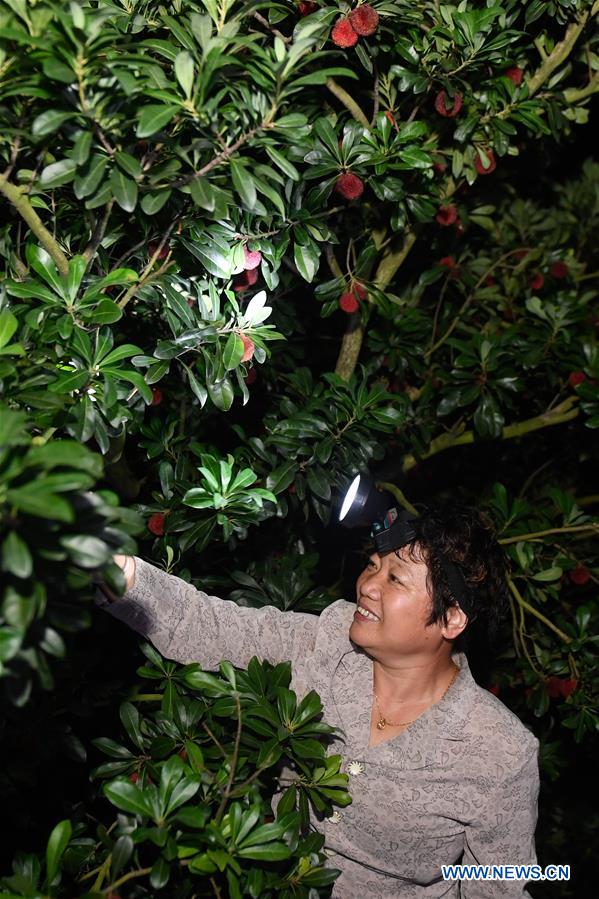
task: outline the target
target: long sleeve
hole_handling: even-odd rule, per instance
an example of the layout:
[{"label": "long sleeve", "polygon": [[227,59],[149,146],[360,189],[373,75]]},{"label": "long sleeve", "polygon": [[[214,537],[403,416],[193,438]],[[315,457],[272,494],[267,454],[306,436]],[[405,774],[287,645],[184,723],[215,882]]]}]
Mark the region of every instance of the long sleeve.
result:
[{"label": "long sleeve", "polygon": [[[519,754],[519,761],[514,763],[508,775],[491,790],[481,811],[466,829],[466,837],[462,865],[535,865],[536,861],[534,835],[537,819],[537,802],[539,790],[538,751],[538,741],[531,734]],[[461,881],[461,899],[512,899],[529,896],[524,880],[510,880],[476,881]]]},{"label": "long sleeve", "polygon": [[205,669],[216,669],[223,658],[240,667],[246,667],[253,655],[271,662],[296,661],[312,651],[316,640],[319,620],[317,616],[292,612],[283,612],[273,607],[257,609],[242,607],[231,601],[222,600],[198,590],[181,579],[167,573],[136,557],[136,574],[134,586],[125,596],[111,603],[99,601],[109,612],[145,637],[167,658],[183,663],[200,662]]}]

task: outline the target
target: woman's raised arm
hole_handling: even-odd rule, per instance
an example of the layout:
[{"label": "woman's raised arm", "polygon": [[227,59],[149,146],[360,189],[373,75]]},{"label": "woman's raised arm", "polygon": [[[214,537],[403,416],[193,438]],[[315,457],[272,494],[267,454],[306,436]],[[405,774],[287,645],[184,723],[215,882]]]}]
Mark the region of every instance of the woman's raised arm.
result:
[{"label": "woman's raised arm", "polygon": [[284,612],[269,606],[258,609],[239,606],[235,603],[210,596],[177,577],[161,570],[139,558],[116,556],[115,561],[123,568],[127,582],[127,593],[118,599],[103,587],[99,602],[115,617],[123,621],[151,642],[166,657],[182,663],[198,662],[206,669],[216,669],[223,658],[238,666],[245,668],[254,654],[275,664],[282,661],[296,662],[312,650],[316,639],[319,620],[317,616],[302,613]]}]

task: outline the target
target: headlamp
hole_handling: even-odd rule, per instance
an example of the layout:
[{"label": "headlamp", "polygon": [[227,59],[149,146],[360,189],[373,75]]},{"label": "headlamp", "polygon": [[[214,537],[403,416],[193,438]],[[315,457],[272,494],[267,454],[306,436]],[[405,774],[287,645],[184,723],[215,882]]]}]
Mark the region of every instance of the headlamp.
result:
[{"label": "headlamp", "polygon": [[[420,532],[420,520],[418,516],[396,506],[394,498],[386,491],[378,490],[374,481],[370,475],[362,473],[356,476],[350,485],[344,497],[339,515],[339,521],[344,526],[350,528],[370,526],[370,535],[373,539],[377,553],[382,556],[400,549],[418,539]],[[471,621],[474,617],[470,592],[460,568],[441,556],[440,561],[444,576],[453,595]]]}]

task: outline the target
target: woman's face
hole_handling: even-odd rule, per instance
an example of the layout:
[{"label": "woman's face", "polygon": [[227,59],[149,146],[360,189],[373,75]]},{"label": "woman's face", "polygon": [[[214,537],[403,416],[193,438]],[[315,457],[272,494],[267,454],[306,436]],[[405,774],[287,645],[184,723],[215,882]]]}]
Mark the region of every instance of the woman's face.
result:
[{"label": "woman's face", "polygon": [[444,643],[442,622],[432,625],[426,625],[431,609],[431,600],[426,585],[427,569],[425,562],[410,559],[405,548],[382,556],[373,552],[364,570],[357,580],[356,589],[357,607],[349,633],[350,639],[376,659],[390,663],[396,660],[435,655]]}]

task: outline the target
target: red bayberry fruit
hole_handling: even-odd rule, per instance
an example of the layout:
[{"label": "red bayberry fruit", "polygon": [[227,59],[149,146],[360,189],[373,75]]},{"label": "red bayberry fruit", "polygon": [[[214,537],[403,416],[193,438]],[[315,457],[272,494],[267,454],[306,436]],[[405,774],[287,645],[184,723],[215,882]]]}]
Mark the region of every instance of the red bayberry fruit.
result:
[{"label": "red bayberry fruit", "polygon": [[252,367],[249,371],[247,375],[244,380],[247,385],[251,385],[256,381],[257,377],[257,371],[255,367]]},{"label": "red bayberry fruit", "polygon": [[442,161],[438,161],[433,164],[433,167],[435,171],[439,173],[443,173],[445,172],[447,168],[447,164],[446,163]]},{"label": "red bayberry fruit", "polygon": [[129,775],[129,779],[132,784],[136,784],[139,779],[139,774],[136,772],[134,772]]},{"label": "red bayberry fruit", "polygon": [[358,39],[358,35],[352,26],[351,21],[347,18],[339,18],[331,31],[331,38],[337,47],[344,48],[349,48],[356,45]]},{"label": "red bayberry fruit", "polygon": [[255,269],[259,266],[262,260],[262,254],[258,251],[252,251],[248,250],[248,248],[244,246],[244,251],[245,257],[244,264],[244,268],[246,271]]},{"label": "red bayberry fruit", "polygon": [[463,100],[462,95],[456,92],[453,96],[453,105],[448,105],[448,98],[445,90],[441,90],[436,96],[434,104],[436,112],[445,117],[454,117],[458,115],[463,105]]},{"label": "red bayberry fruit", "polygon": [[558,279],[563,279],[568,276],[569,270],[567,264],[562,261],[556,261],[551,265],[550,269],[550,273],[553,278]]},{"label": "red bayberry fruit", "polygon": [[572,583],[579,586],[585,585],[591,579],[591,574],[588,568],[583,565],[579,565],[569,572],[569,577]]},{"label": "red bayberry fruit", "polygon": [[515,251],[514,252],[513,254],[516,259],[521,260],[522,260],[528,256],[529,251],[524,249],[520,249]]},{"label": "red bayberry fruit", "polygon": [[485,149],[485,155],[488,163],[484,163],[482,156],[478,152],[474,161],[474,166],[477,172],[481,175],[487,175],[493,172],[496,167],[496,161],[493,150],[489,149]]},{"label": "red bayberry fruit", "polygon": [[338,178],[335,185],[335,191],[348,200],[358,199],[362,194],[364,190],[364,183],[359,177],[352,173],[343,173]]},{"label": "red bayberry fruit", "polygon": [[188,296],[187,303],[189,307],[193,307],[196,303],[196,300],[193,298]]},{"label": "red bayberry fruit", "polygon": [[166,514],[162,512],[157,512],[150,517],[147,524],[148,530],[157,536],[162,536],[164,533],[164,529]]},{"label": "red bayberry fruit", "polygon": [[153,387],[151,388],[152,394],[152,398],[151,405],[155,406],[160,404],[163,399],[163,395],[162,391],[158,388]]},{"label": "red bayberry fruit", "polygon": [[504,73],[505,77],[509,78],[516,86],[520,85],[523,79],[523,71],[519,66],[515,66],[507,69]]},{"label": "red bayberry fruit", "polygon": [[436,221],[443,226],[449,226],[455,223],[458,219],[458,215],[456,207],[452,204],[444,206],[441,206],[436,216]]},{"label": "red bayberry fruit", "polygon": [[489,286],[493,286],[497,283],[495,279],[492,275],[488,275],[485,280],[485,285],[491,287]]},{"label": "red bayberry fruit", "polygon": [[551,698],[567,697],[577,688],[577,681],[574,679],[566,679],[554,676],[547,679],[545,683],[548,693]]},{"label": "red bayberry fruit", "polygon": [[373,7],[366,3],[359,6],[350,12],[349,16],[349,20],[354,31],[360,36],[371,36],[377,31],[379,22],[379,14]]},{"label": "red bayberry fruit", "polygon": [[[158,253],[157,260],[163,260],[167,257],[169,250],[168,244],[164,244]],[[157,253],[160,244],[155,242],[150,242],[148,245],[149,256],[152,257]]]},{"label": "red bayberry fruit", "polygon": [[500,692],[500,688],[497,684],[493,684],[487,688],[489,692],[496,696],[498,696]]},{"label": "red bayberry fruit", "polygon": [[240,334],[244,347],[244,351],[241,359],[241,363],[249,361],[252,357],[254,352],[255,346],[252,340],[244,334]]},{"label": "red bayberry fruit", "polygon": [[259,274],[257,269],[250,269],[245,271],[234,277],[232,288],[234,292],[244,292],[249,287],[255,284],[258,280]]},{"label": "red bayberry fruit", "polygon": [[452,256],[447,256],[441,258],[438,263],[440,265],[451,269],[455,267],[455,258]]},{"label": "red bayberry fruit", "polygon": [[348,292],[344,292],[339,299],[338,305],[345,313],[351,314],[357,311],[359,307],[359,302],[354,293]]},{"label": "red bayberry fruit", "polygon": [[539,290],[543,287],[544,283],[544,276],[539,272],[535,272],[531,279],[529,281],[529,285],[531,289],[535,290]]},{"label": "red bayberry fruit", "polygon": [[582,371],[574,371],[569,374],[568,381],[571,387],[575,387],[581,384],[586,380],[586,374]]},{"label": "red bayberry fruit", "polygon": [[307,16],[314,12],[318,9],[318,5],[313,2],[298,2],[298,10],[301,16]]},{"label": "red bayberry fruit", "polygon": [[294,494],[296,493],[296,488],[295,484],[292,483],[289,487],[288,490],[289,493]]}]

